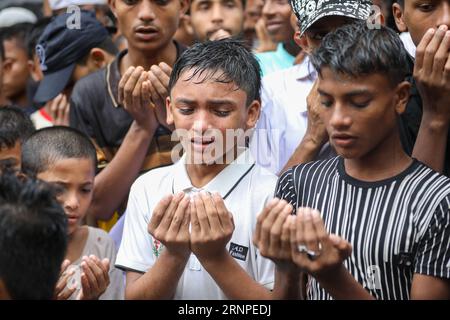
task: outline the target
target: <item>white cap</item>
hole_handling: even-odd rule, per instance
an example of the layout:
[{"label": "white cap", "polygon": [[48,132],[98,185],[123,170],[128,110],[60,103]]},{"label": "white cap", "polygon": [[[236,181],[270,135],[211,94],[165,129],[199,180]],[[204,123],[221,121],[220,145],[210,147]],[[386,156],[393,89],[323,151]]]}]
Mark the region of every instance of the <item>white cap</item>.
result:
[{"label": "white cap", "polygon": [[51,9],[53,10],[57,10],[66,8],[72,5],[93,5],[97,4],[101,5],[103,4],[107,4],[107,0],[49,0],[49,4]]},{"label": "white cap", "polygon": [[35,14],[31,11],[27,9],[20,7],[9,7],[0,11],[0,27],[8,27],[16,24],[23,23],[33,23],[33,24],[37,22],[37,18]]}]

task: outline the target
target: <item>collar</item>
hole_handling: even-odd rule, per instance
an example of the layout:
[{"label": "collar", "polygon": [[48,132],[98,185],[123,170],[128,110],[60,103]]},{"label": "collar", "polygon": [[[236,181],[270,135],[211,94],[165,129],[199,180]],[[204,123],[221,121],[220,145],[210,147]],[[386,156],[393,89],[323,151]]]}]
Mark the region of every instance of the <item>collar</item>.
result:
[{"label": "collar", "polygon": [[317,72],[311,62],[310,57],[309,55],[306,55],[302,62],[299,64],[294,66],[293,68],[295,68],[296,80],[301,81],[309,78],[314,81],[317,77]]},{"label": "collar", "polygon": [[185,153],[178,162],[174,164],[174,168],[172,189],[175,194],[181,191],[187,192],[192,191],[205,190],[211,192],[218,192],[224,199],[251,170],[255,166],[255,161],[248,148],[238,156],[238,157],[202,188],[197,188],[193,186],[187,172],[185,163],[186,159]]}]

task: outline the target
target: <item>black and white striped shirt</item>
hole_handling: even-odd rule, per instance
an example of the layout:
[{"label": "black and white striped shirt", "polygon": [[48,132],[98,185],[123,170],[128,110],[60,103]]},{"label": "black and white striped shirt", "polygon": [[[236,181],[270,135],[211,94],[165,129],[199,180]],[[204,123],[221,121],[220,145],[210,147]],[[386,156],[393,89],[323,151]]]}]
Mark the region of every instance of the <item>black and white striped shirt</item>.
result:
[{"label": "black and white striped shirt", "polygon": [[[450,259],[450,179],[438,173],[416,160],[403,172],[392,178],[375,182],[367,182],[356,180],[345,173],[343,157],[336,157],[328,160],[313,162],[295,167],[287,171],[279,178],[276,190],[276,196],[289,202],[295,207],[311,207],[320,211],[328,232],[336,234],[350,242],[353,248],[352,255],[343,263],[356,280],[377,299],[409,299],[413,274],[418,273],[443,278],[450,278],[450,270],[447,266]],[[316,280],[310,277],[307,289],[308,299],[332,299],[320,286]]]}]

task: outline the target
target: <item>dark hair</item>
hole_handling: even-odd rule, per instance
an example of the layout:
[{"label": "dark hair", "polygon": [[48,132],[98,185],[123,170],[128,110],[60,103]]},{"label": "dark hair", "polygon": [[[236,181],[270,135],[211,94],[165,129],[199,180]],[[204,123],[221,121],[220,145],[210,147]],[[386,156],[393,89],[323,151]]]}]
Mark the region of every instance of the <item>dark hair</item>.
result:
[{"label": "dark hair", "polygon": [[13,148],[16,142],[22,142],[35,131],[35,127],[29,117],[19,108],[15,106],[0,106],[0,149],[5,148]]},{"label": "dark hair", "polygon": [[404,5],[404,0],[398,0],[396,1],[402,8]]},{"label": "dark hair", "polygon": [[[94,48],[98,48],[103,50],[110,54],[115,55],[119,52],[119,51],[116,45],[110,36],[107,36],[101,43],[93,47]],[[85,65],[86,64],[90,54],[90,49],[89,52],[79,60],[78,59],[77,64],[81,65]]]},{"label": "dark hair", "polygon": [[55,198],[53,189],[47,184],[31,180],[20,181],[12,174],[0,175],[0,278],[4,283],[12,299],[52,299],[56,283],[59,277],[60,268],[66,252],[67,242],[67,219],[63,209]]},{"label": "dark hair", "polygon": [[[172,71],[169,83],[169,92],[170,92],[182,73],[188,70],[193,70],[194,72],[191,78],[198,75],[203,75],[202,82],[212,78],[215,81],[225,83],[235,83],[238,88],[244,90],[247,95],[247,105],[256,100],[260,101],[261,73],[259,64],[254,56],[245,46],[243,42],[238,40],[229,38],[215,41],[208,41],[196,44],[184,51],[175,64]],[[215,74],[219,71],[219,75]]]},{"label": "dark hair", "polygon": [[367,25],[365,21],[358,21],[339,28],[325,36],[320,46],[313,54],[311,58],[313,64],[320,75],[322,68],[328,67],[335,73],[356,77],[378,73],[386,75],[392,85],[396,85],[405,79],[409,73],[408,62],[408,55],[398,35],[392,30],[381,25],[379,29],[370,29]]},{"label": "dark hair", "polygon": [[37,44],[40,37],[49,23],[51,22],[52,18],[53,17],[44,17],[37,21],[31,29],[27,37],[27,45],[28,55],[31,60],[35,52],[35,48]]},{"label": "dark hair", "polygon": [[30,23],[20,23],[9,27],[5,27],[0,29],[0,36],[2,39],[2,43],[6,40],[16,40],[17,45],[28,53],[27,44],[27,36],[34,25]]},{"label": "dark hair", "polygon": [[73,128],[62,126],[54,126],[45,128],[38,130],[28,138],[22,146],[22,172],[31,177],[35,177],[40,173],[46,170],[58,160],[73,158],[87,158],[92,160],[93,167],[96,168],[97,160],[95,147],[87,135]]}]

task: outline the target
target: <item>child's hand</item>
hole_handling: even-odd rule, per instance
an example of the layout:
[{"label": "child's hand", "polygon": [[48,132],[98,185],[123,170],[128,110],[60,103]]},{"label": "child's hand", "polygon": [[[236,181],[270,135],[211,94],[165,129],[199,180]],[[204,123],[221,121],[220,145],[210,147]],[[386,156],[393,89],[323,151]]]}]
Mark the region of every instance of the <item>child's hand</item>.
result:
[{"label": "child's hand", "polygon": [[332,274],[341,267],[344,260],[350,256],[352,249],[350,244],[345,240],[335,235],[330,235],[326,232],[323,221],[318,211],[307,208],[299,208],[297,212],[297,216],[294,223],[291,224],[291,247],[293,260],[301,270],[306,272],[320,281],[320,277],[326,277]]},{"label": "child's hand", "polygon": [[191,220],[192,224],[191,237],[191,249],[200,261],[210,259],[214,259],[222,254],[226,253],[226,245],[230,240],[234,230],[234,223],[232,215],[227,209],[220,195],[216,193],[212,195],[202,190],[198,195],[194,196],[190,206],[191,210]]},{"label": "child's hand", "polygon": [[109,274],[109,260],[106,258],[100,261],[100,259],[93,255],[88,256],[90,257],[82,257],[81,268],[82,272],[81,277],[81,290],[79,296],[76,298],[79,300],[94,300],[99,298],[101,294],[105,292],[110,283]]},{"label": "child's hand", "polygon": [[71,263],[68,259],[64,260],[61,266],[60,276],[57,282],[55,289],[54,295],[54,299],[59,300],[67,300],[73,293],[76,289],[76,286],[69,288],[67,288],[67,282],[70,276],[74,275],[74,270],[68,270],[68,268]]},{"label": "child's hand", "polygon": [[280,268],[287,270],[296,270],[297,266],[292,261],[291,254],[290,231],[290,224],[291,222],[290,215],[293,211],[293,206],[284,200],[273,198],[267,205],[259,215],[257,221],[253,242],[259,250],[261,255],[272,260]]},{"label": "child's hand", "polygon": [[416,50],[416,59],[414,67],[414,77],[417,83],[417,87],[423,102],[424,114],[428,113],[433,121],[441,122],[447,125],[450,120],[450,33],[447,26],[443,25],[436,29],[430,29],[423,37]]},{"label": "child's hand", "polygon": [[174,196],[170,195],[162,198],[154,209],[151,220],[148,225],[148,231],[152,236],[163,244],[168,252],[175,256],[180,257],[187,260],[190,254],[189,239],[190,239],[189,230],[190,217],[189,214],[189,197],[182,192]]}]

